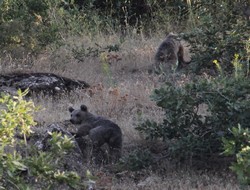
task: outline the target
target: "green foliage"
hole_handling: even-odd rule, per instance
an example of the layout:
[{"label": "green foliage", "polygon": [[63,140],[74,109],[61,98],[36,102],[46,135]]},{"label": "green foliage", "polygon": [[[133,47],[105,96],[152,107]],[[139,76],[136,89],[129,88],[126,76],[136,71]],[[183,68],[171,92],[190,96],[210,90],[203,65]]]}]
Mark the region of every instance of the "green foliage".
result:
[{"label": "green foliage", "polygon": [[[223,63],[231,58],[230,56],[237,52],[238,47],[243,47],[248,36],[249,25],[243,19],[232,12],[235,5],[227,2],[222,1],[218,3],[203,0],[197,1],[187,1],[181,0],[177,1],[153,0],[133,0],[129,1],[111,0],[106,1],[94,0],[83,1],[57,0],[20,0],[15,0],[11,1],[5,0],[0,5],[0,13],[1,17],[0,26],[0,47],[8,52],[13,53],[18,50],[23,53],[27,52],[31,52],[35,53],[49,44],[54,43],[58,46],[65,41],[69,35],[86,35],[93,36],[100,33],[109,34],[115,32],[120,32],[127,34],[133,33],[135,31],[149,35],[160,32],[171,32],[173,29],[172,25],[178,26],[178,30],[183,30],[187,26],[192,26],[193,31],[185,37],[191,42],[194,52],[197,52],[194,57],[195,65],[199,68],[204,65],[199,64],[211,65],[212,59],[217,59]],[[245,62],[246,57],[245,51],[238,52]],[[223,60],[218,59],[223,52]],[[88,49],[85,53],[88,53]]]},{"label": "green foliage", "polygon": [[[14,52],[19,50],[23,53],[31,52],[35,53],[49,44],[54,42],[58,43],[62,43],[68,35],[77,34],[93,36],[100,33],[108,34],[121,31],[127,33],[135,30],[149,34],[156,31],[166,31],[171,23],[176,21],[185,23],[187,13],[189,6],[186,1],[167,1],[163,0],[159,1],[154,0],[128,1],[113,0],[105,1],[96,0],[80,1],[58,0],[11,0],[13,1],[5,0],[0,5],[0,14],[1,18],[0,25],[0,47],[8,52],[15,54]],[[195,8],[198,5],[192,4]]]},{"label": "green foliage", "polygon": [[[186,19],[188,18],[190,5],[192,8],[196,8],[203,3],[208,3],[211,1],[194,1],[194,3],[189,3],[192,1],[177,0],[179,1],[169,0],[170,1],[162,0],[132,0],[128,1],[118,0],[109,0],[105,1],[99,0],[89,0],[87,1],[76,1],[76,5],[77,4],[83,7],[84,11],[91,9],[96,11],[100,17],[104,18],[105,22],[108,22],[111,27],[116,31],[121,29],[122,31],[126,33],[131,30],[136,30],[139,32],[144,32],[148,34],[159,30],[164,31],[168,29],[168,25],[173,23],[179,25],[185,23]],[[105,27],[102,29],[106,30]]]},{"label": "green foliage", "polygon": [[36,124],[33,120],[32,113],[33,113],[35,108],[33,102],[26,102],[22,97],[26,95],[28,91],[21,93],[21,91],[18,91],[18,96],[14,96],[13,99],[9,96],[2,96],[0,99],[0,103],[1,107],[0,112],[1,110],[0,119],[1,123],[0,124],[1,128],[0,129],[0,142],[2,146],[0,151],[3,151],[5,146],[9,144],[9,145],[13,145],[14,141],[14,137],[16,130],[20,131],[20,133],[26,140],[26,136],[30,134],[32,132],[31,131],[30,127],[35,125]]},{"label": "green foliage", "polygon": [[[249,48],[246,47],[249,42],[249,32],[250,28],[249,21],[244,17],[242,8],[245,6],[244,4],[236,1],[230,3],[226,1],[220,1],[209,4],[205,4],[194,11],[194,16],[196,19],[194,24],[191,29],[187,34],[183,35],[184,39],[190,42],[191,46],[191,50],[193,53],[192,60],[192,64],[194,71],[199,72],[205,69],[209,69],[214,68],[213,60],[217,60],[223,70],[230,73],[234,70],[231,63],[234,58],[234,54],[239,53],[240,61],[243,65],[243,70],[249,70]],[[241,8],[237,8],[240,4]]]},{"label": "green foliage", "polygon": [[230,169],[236,173],[240,182],[244,184],[250,184],[250,133],[249,128],[242,128],[239,124],[238,127],[234,127],[230,130],[231,136],[226,138],[223,138],[224,152],[222,152],[226,155],[232,155],[236,157],[236,163],[233,163]]},{"label": "green foliage", "polygon": [[120,159],[119,163],[118,164],[122,169],[122,170],[126,169],[124,170],[128,169],[132,171],[137,171],[142,169],[147,168],[153,163],[153,159],[151,153],[147,150],[135,150],[127,156]]},{"label": "green foliage", "polygon": [[[36,188],[36,184],[42,185],[45,189],[54,188],[61,184],[76,188],[83,187],[84,184],[80,183],[80,178],[77,173],[70,171],[62,171],[59,169],[60,161],[63,157],[73,146],[72,139],[69,138],[58,133],[52,133],[49,141],[50,151],[45,152],[39,151],[37,147],[28,146],[26,139],[32,132],[31,127],[36,125],[33,119],[33,115],[36,109],[32,101],[27,101],[22,98],[28,93],[28,91],[22,92],[18,90],[18,95],[12,98],[10,95],[1,95],[0,100],[0,112],[1,110],[0,119],[0,189],[32,189]],[[21,151],[16,147],[22,147]]]},{"label": "green foliage", "polygon": [[[96,23],[100,23],[100,20],[94,16],[94,12],[89,10],[84,13],[78,10],[76,6],[66,9],[63,5],[63,0],[50,0],[52,1],[44,0],[15,0],[11,1],[5,0],[0,6],[0,14],[1,18],[0,23],[0,46],[5,52],[10,53],[15,57],[15,52],[28,53],[37,53],[46,46],[52,43],[59,45],[64,41],[67,35],[77,34],[90,31],[94,33],[94,30],[99,29]],[[88,16],[86,13],[92,14]]]},{"label": "green foliage", "polygon": [[34,149],[32,150],[34,156],[25,158],[28,166],[29,166],[31,175],[34,176],[39,176],[40,182],[44,182],[49,181],[51,187],[55,186],[61,183],[67,184],[68,186],[76,188],[84,185],[80,184],[80,179],[79,175],[75,172],[69,171],[61,171],[57,168],[63,163],[60,163],[61,159],[73,148],[73,144],[72,139],[62,135],[61,133],[50,133],[51,137],[51,138],[48,143],[50,144],[48,144],[50,151],[48,152],[41,152]]},{"label": "green foliage", "polygon": [[201,159],[216,153],[220,153],[223,148],[221,139],[229,135],[228,129],[230,129],[239,123],[245,128],[249,126],[250,118],[250,102],[249,97],[250,87],[250,83],[249,79],[239,75],[238,77],[228,76],[219,77],[212,79],[199,79],[182,86],[177,87],[173,84],[167,83],[160,88],[155,90],[151,98],[158,103],[156,104],[165,110],[165,117],[163,123],[159,124],[148,120],[137,127],[137,130],[145,133],[148,139],[153,139],[160,138],[169,145],[169,150],[173,157],[185,158],[190,157]]},{"label": "green foliage", "polygon": [[48,15],[49,9],[48,1],[44,0],[37,1],[35,0],[13,0],[11,1],[4,1],[0,7],[0,13],[1,17],[0,26],[0,47],[5,50],[10,51],[16,48],[23,48],[30,52],[35,51],[58,39],[56,26],[52,23]]}]

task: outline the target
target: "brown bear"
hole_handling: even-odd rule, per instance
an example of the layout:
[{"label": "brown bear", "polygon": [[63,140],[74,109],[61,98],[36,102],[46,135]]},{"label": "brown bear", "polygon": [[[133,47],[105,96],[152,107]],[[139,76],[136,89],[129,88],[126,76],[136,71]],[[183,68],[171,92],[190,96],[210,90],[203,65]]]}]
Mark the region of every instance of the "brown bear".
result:
[{"label": "brown bear", "polygon": [[120,158],[121,154],[122,144],[122,132],[119,126],[113,122],[103,117],[99,116],[97,116],[89,112],[88,113],[88,109],[86,105],[82,105],[81,104],[80,109],[75,110],[74,108],[70,107],[69,106],[69,111],[71,114],[70,122],[73,124],[78,126],[78,130],[76,133],[72,133],[76,138],[81,137],[88,135],[89,135],[93,145],[93,149],[96,153],[101,151],[100,147],[106,143],[107,143],[109,147],[109,152],[111,156],[111,161],[115,161]]},{"label": "brown bear", "polygon": [[187,64],[191,63],[189,62],[191,61],[186,61],[184,57],[184,47],[182,43],[181,44],[181,39],[176,35],[172,33],[169,33],[163,42],[159,46],[155,55],[155,67],[156,71],[169,72],[170,70],[174,70],[179,69]]}]

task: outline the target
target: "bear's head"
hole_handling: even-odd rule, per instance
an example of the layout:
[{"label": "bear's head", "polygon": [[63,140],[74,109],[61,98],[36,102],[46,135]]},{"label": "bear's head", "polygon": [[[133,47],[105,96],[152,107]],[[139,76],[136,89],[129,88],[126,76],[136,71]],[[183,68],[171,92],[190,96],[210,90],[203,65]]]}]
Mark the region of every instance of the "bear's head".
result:
[{"label": "bear's head", "polygon": [[69,107],[69,111],[71,114],[70,122],[73,124],[80,124],[84,122],[88,117],[89,113],[88,112],[87,106],[83,105],[81,105],[79,110],[75,110],[73,107]]}]

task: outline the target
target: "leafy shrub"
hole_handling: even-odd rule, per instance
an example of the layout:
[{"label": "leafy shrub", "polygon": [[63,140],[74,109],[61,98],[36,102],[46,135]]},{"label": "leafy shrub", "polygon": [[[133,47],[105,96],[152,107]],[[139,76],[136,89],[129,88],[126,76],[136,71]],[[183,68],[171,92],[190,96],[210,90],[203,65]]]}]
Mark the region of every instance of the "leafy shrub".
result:
[{"label": "leafy shrub", "polygon": [[[157,104],[159,106],[165,110],[165,117],[163,123],[158,124],[147,120],[137,127],[140,132],[144,132],[148,139],[154,139],[159,138],[169,145],[169,150],[174,158],[193,158],[202,159],[212,155],[217,154],[223,151],[222,141],[222,137],[226,137],[230,135],[228,130],[240,123],[243,128],[249,127],[250,117],[250,102],[249,100],[250,84],[249,78],[242,76],[237,78],[233,76],[225,76],[212,79],[198,79],[183,86],[175,86],[169,83],[164,84],[161,88],[154,91],[152,98]],[[201,114],[202,109],[205,114]]]},{"label": "leafy shrub", "polygon": [[[45,0],[20,0],[15,0],[11,1],[3,1],[0,5],[0,14],[1,18],[0,25],[0,47],[8,53],[12,53],[15,58],[15,52],[20,49],[22,53],[37,53],[41,50],[46,46],[52,43],[59,44],[60,45],[65,38],[66,35],[74,34],[78,34],[87,29],[90,30],[87,20],[88,18],[86,13],[82,13],[76,8],[74,6],[70,9],[64,9],[61,0],[53,0],[49,1]],[[95,23],[92,18],[92,27],[96,28],[93,23]],[[93,17],[93,10],[92,15]]]},{"label": "leafy shrub", "polygon": [[[188,15],[187,11],[188,7],[187,2],[183,0],[178,1],[152,0],[132,0],[128,1],[116,0],[110,0],[106,1],[98,0],[93,0],[83,1],[79,0],[73,1],[67,0],[63,1],[67,7],[76,7],[71,5],[76,4],[80,11],[73,16],[78,16],[82,17],[81,21],[76,23],[86,32],[86,31],[91,35],[99,34],[101,30],[101,32],[107,34],[114,32],[125,34],[130,34],[136,31],[141,33],[145,33],[149,35],[155,32],[168,30],[170,25],[173,21],[174,24],[185,23],[186,15]],[[70,21],[66,24],[70,25],[77,22],[70,22]],[[70,17],[66,19],[72,20]],[[75,25],[78,29],[80,27]]]},{"label": "leafy shrub", "polygon": [[[18,96],[12,97],[8,95],[2,95],[0,98],[0,146],[0,189],[7,189],[13,188],[20,189],[35,189],[37,184],[44,186],[52,188],[57,186],[62,183],[70,187],[81,187],[84,185],[80,182],[80,178],[77,173],[70,171],[61,171],[58,169],[60,159],[73,147],[72,139],[57,133],[51,133],[52,137],[49,142],[51,151],[45,152],[39,151],[36,146],[32,147],[28,146],[26,139],[32,133],[31,126],[35,126],[36,124],[33,119],[33,114],[36,109],[33,102],[23,100],[23,98],[29,91],[24,92],[18,91]],[[22,151],[18,151],[18,147],[22,147]],[[19,136],[18,139],[15,137]]]},{"label": "leafy shrub", "polygon": [[244,69],[249,69],[249,54],[247,51],[246,45],[249,44],[249,32],[250,28],[249,22],[243,15],[243,11],[240,9],[236,9],[237,5],[244,6],[243,2],[227,2],[221,1],[209,4],[205,4],[195,11],[193,16],[196,18],[193,24],[192,23],[192,28],[187,34],[183,34],[184,39],[190,42],[191,46],[191,50],[193,53],[192,60],[193,64],[192,65],[194,70],[198,73],[204,69],[208,69],[215,68],[215,65],[213,64],[213,60],[218,60],[223,70],[232,74],[233,70],[231,63],[234,58],[234,54],[238,53],[241,59]]},{"label": "leafy shrub", "polygon": [[44,0],[37,1],[35,0],[23,0],[21,1],[15,0],[11,1],[4,1],[0,7],[0,13],[1,17],[0,26],[0,47],[5,50],[10,51],[16,47],[23,48],[30,52],[35,51],[58,39],[57,32],[58,29],[55,26],[51,21],[48,15],[49,11],[49,4]]},{"label": "leafy shrub", "polygon": [[230,130],[231,136],[232,137],[223,138],[224,152],[222,152],[226,155],[232,155],[236,157],[236,163],[233,163],[230,169],[236,173],[240,182],[244,184],[250,184],[250,133],[249,128],[242,128],[239,124],[238,127],[234,127]]}]

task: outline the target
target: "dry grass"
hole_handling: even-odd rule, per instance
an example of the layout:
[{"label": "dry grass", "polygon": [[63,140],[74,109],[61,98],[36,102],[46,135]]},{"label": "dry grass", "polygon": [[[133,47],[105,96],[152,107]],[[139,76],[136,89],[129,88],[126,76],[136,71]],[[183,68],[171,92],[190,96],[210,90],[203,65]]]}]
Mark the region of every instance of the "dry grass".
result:
[{"label": "dry grass", "polygon": [[[131,180],[117,182],[113,189],[117,189],[123,190],[127,189],[140,190],[156,190],[160,189],[165,190],[172,189],[170,190],[178,189],[182,189],[189,190],[193,189],[202,190],[215,190],[220,189],[235,190],[240,188],[236,183],[235,185],[235,180],[233,176],[227,175],[222,175],[218,173],[196,172],[189,170],[179,170],[170,172],[164,176],[158,175],[152,172],[151,175],[142,177],[138,182]],[[230,176],[231,180],[226,179]]]},{"label": "dry grass", "polygon": [[[85,47],[96,47],[95,43],[102,47],[109,45],[119,44],[120,42],[119,36],[112,35],[110,36],[99,36],[94,39],[84,36],[67,39],[65,44],[58,49],[54,47],[48,47],[47,50],[35,57],[27,55],[22,58],[17,60],[7,55],[1,61],[1,72],[50,72],[72,78],[86,81],[92,86],[91,89],[74,91],[70,96],[63,95],[58,99],[42,95],[34,98],[35,105],[40,105],[42,109],[38,112],[35,119],[40,122],[47,124],[64,120],[69,119],[68,107],[71,106],[77,108],[82,104],[86,104],[91,112],[107,117],[116,122],[122,129],[124,136],[124,147],[128,149],[124,152],[129,152],[129,149],[144,143],[143,139],[134,129],[139,122],[145,119],[150,119],[158,122],[162,121],[164,112],[154,104],[156,103],[150,100],[150,95],[154,89],[160,86],[159,77],[155,75],[151,75],[147,73],[147,67],[152,65],[154,53],[158,45],[165,36],[148,39],[140,37],[134,37],[126,38],[124,43],[120,44],[120,50],[108,56],[119,57],[119,60],[112,59],[108,65],[109,73],[105,72],[104,67],[105,62],[102,59],[101,55],[93,57],[86,57],[83,62],[75,59],[72,53],[72,48],[84,46]],[[226,172],[218,173],[214,173],[207,171],[198,171],[190,169],[178,169],[170,164],[166,164],[164,172],[160,172],[148,170],[145,172],[130,172],[126,171],[121,177],[114,177],[114,174],[109,172],[99,179],[105,178],[103,183],[107,185],[106,189],[241,189],[234,177]],[[188,82],[190,76],[188,76],[184,75],[170,75],[169,80],[179,85]],[[100,168],[93,172],[96,174],[102,170]]]}]

